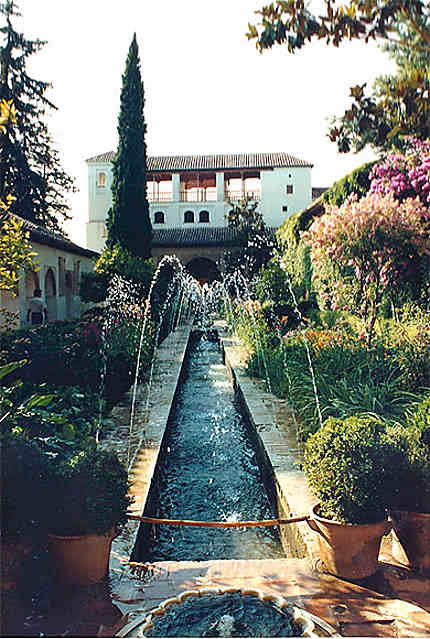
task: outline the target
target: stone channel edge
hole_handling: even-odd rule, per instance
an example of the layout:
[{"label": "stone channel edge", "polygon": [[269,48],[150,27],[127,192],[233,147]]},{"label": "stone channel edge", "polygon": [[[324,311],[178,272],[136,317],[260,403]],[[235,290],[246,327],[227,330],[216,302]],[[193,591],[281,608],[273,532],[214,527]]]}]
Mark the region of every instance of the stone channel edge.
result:
[{"label": "stone channel edge", "polygon": [[[304,474],[300,469],[301,453],[296,434],[296,428],[291,409],[284,401],[267,392],[264,381],[247,377],[241,355],[241,349],[228,333],[225,321],[216,321],[215,326],[218,333],[224,361],[257,446],[257,453],[267,484],[275,487],[272,497],[276,502],[278,517],[284,518],[307,515],[315,499],[310,492]],[[130,473],[132,505],[130,515],[141,515],[152,498],[151,487],[169,417],[177,390],[192,329],[191,324],[178,328],[164,340],[158,349],[154,360],[150,398],[146,403],[142,398],[143,389],[139,388],[141,408],[136,410],[135,429]],[[318,540],[305,521],[294,524],[280,526],[281,539],[287,557],[307,558],[313,568],[318,568],[319,560]],[[130,522],[118,538],[113,541],[110,566],[118,575],[127,572],[128,559],[133,553],[140,522]],[[125,400],[125,404],[129,406],[132,400],[131,390]],[[115,408],[111,416],[114,422],[117,416]],[[109,436],[105,444],[109,447]]]}]

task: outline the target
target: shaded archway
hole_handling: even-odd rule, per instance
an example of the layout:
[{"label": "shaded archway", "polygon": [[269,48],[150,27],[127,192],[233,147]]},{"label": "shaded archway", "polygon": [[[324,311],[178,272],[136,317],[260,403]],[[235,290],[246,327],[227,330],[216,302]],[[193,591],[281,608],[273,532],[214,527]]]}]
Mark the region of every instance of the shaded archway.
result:
[{"label": "shaded archway", "polygon": [[202,284],[206,283],[210,283],[215,280],[221,280],[220,272],[215,262],[207,258],[201,257],[196,257],[186,264],[186,270]]},{"label": "shaded archway", "polygon": [[34,294],[35,289],[40,288],[39,274],[34,271],[27,271],[25,274],[25,316],[29,307],[29,303]]},{"label": "shaded archway", "polygon": [[57,306],[56,289],[56,285],[55,276],[53,271],[50,267],[46,272],[45,279],[45,294],[47,309],[47,313],[48,321],[52,322],[57,319]]},{"label": "shaded archway", "polygon": [[66,308],[66,319],[70,319],[72,316],[72,306],[73,284],[73,275],[71,271],[67,270],[65,274],[65,286]]}]

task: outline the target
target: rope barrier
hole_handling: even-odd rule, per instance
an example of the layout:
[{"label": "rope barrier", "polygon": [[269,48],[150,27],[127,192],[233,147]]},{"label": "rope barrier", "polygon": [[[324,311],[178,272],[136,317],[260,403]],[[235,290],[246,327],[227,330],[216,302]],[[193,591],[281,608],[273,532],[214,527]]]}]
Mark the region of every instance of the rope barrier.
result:
[{"label": "rope barrier", "polygon": [[244,521],[226,522],[206,521],[184,520],[175,520],[163,519],[133,515],[128,515],[129,520],[139,521],[152,524],[179,526],[191,526],[213,528],[241,528],[265,526],[276,526],[295,523],[308,520],[309,516],[308,515],[284,519],[276,519],[257,521]]}]

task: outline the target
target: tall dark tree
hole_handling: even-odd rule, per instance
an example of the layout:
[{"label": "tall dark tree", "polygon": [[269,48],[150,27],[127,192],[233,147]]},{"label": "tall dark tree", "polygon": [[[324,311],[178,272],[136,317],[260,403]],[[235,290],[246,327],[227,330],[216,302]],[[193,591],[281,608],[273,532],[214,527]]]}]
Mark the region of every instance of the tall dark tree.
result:
[{"label": "tall dark tree", "polygon": [[9,211],[54,230],[60,230],[60,221],[68,218],[68,204],[64,197],[66,192],[73,190],[73,180],[65,173],[60,164],[58,153],[54,147],[44,119],[49,110],[57,108],[45,97],[50,84],[33,78],[28,75],[26,68],[27,59],[42,48],[46,42],[39,40],[28,40],[14,28],[12,22],[20,16],[13,0],[0,3],[0,15],[6,23],[0,27],[3,42],[0,47],[0,99],[11,100],[18,114],[15,126],[7,125],[5,134],[0,137],[0,193],[13,195],[15,199],[12,203]]},{"label": "tall dark tree", "polygon": [[117,153],[113,162],[112,205],[108,218],[108,246],[112,247],[118,243],[137,257],[149,258],[151,254],[152,229],[149,214],[149,206],[146,194],[147,176],[147,169],[145,135],[146,127],[143,114],[144,102],[144,93],[140,70],[140,64],[136,34],[134,34],[127,57],[121,93],[118,124],[119,144]]}]

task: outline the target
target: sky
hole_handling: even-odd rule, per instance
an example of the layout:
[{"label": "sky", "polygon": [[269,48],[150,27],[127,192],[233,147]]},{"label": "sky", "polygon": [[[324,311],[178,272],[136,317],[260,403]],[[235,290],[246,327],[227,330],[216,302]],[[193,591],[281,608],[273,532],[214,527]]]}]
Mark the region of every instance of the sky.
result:
[{"label": "sky", "polygon": [[254,12],[267,2],[260,0],[17,0],[22,16],[14,24],[26,37],[47,40],[46,46],[28,61],[28,71],[36,78],[53,83],[48,96],[59,109],[48,117],[49,128],[65,169],[75,178],[79,192],[70,197],[73,221],[65,226],[72,240],[85,246],[85,224],[88,216],[86,159],[103,152],[116,149],[120,89],[128,50],[134,31],[138,41],[145,96],[146,143],[148,155],[177,155],[284,151],[313,163],[312,184],[315,188],[329,185],[373,156],[372,152],[341,155],[327,137],[330,116],[341,115],[350,104],[349,87],[367,82],[370,86],[377,75],[389,72],[393,64],[375,45],[354,42],[337,49],[320,42],[307,46],[293,56],[280,46],[261,54],[245,35],[248,23],[258,19]]}]

